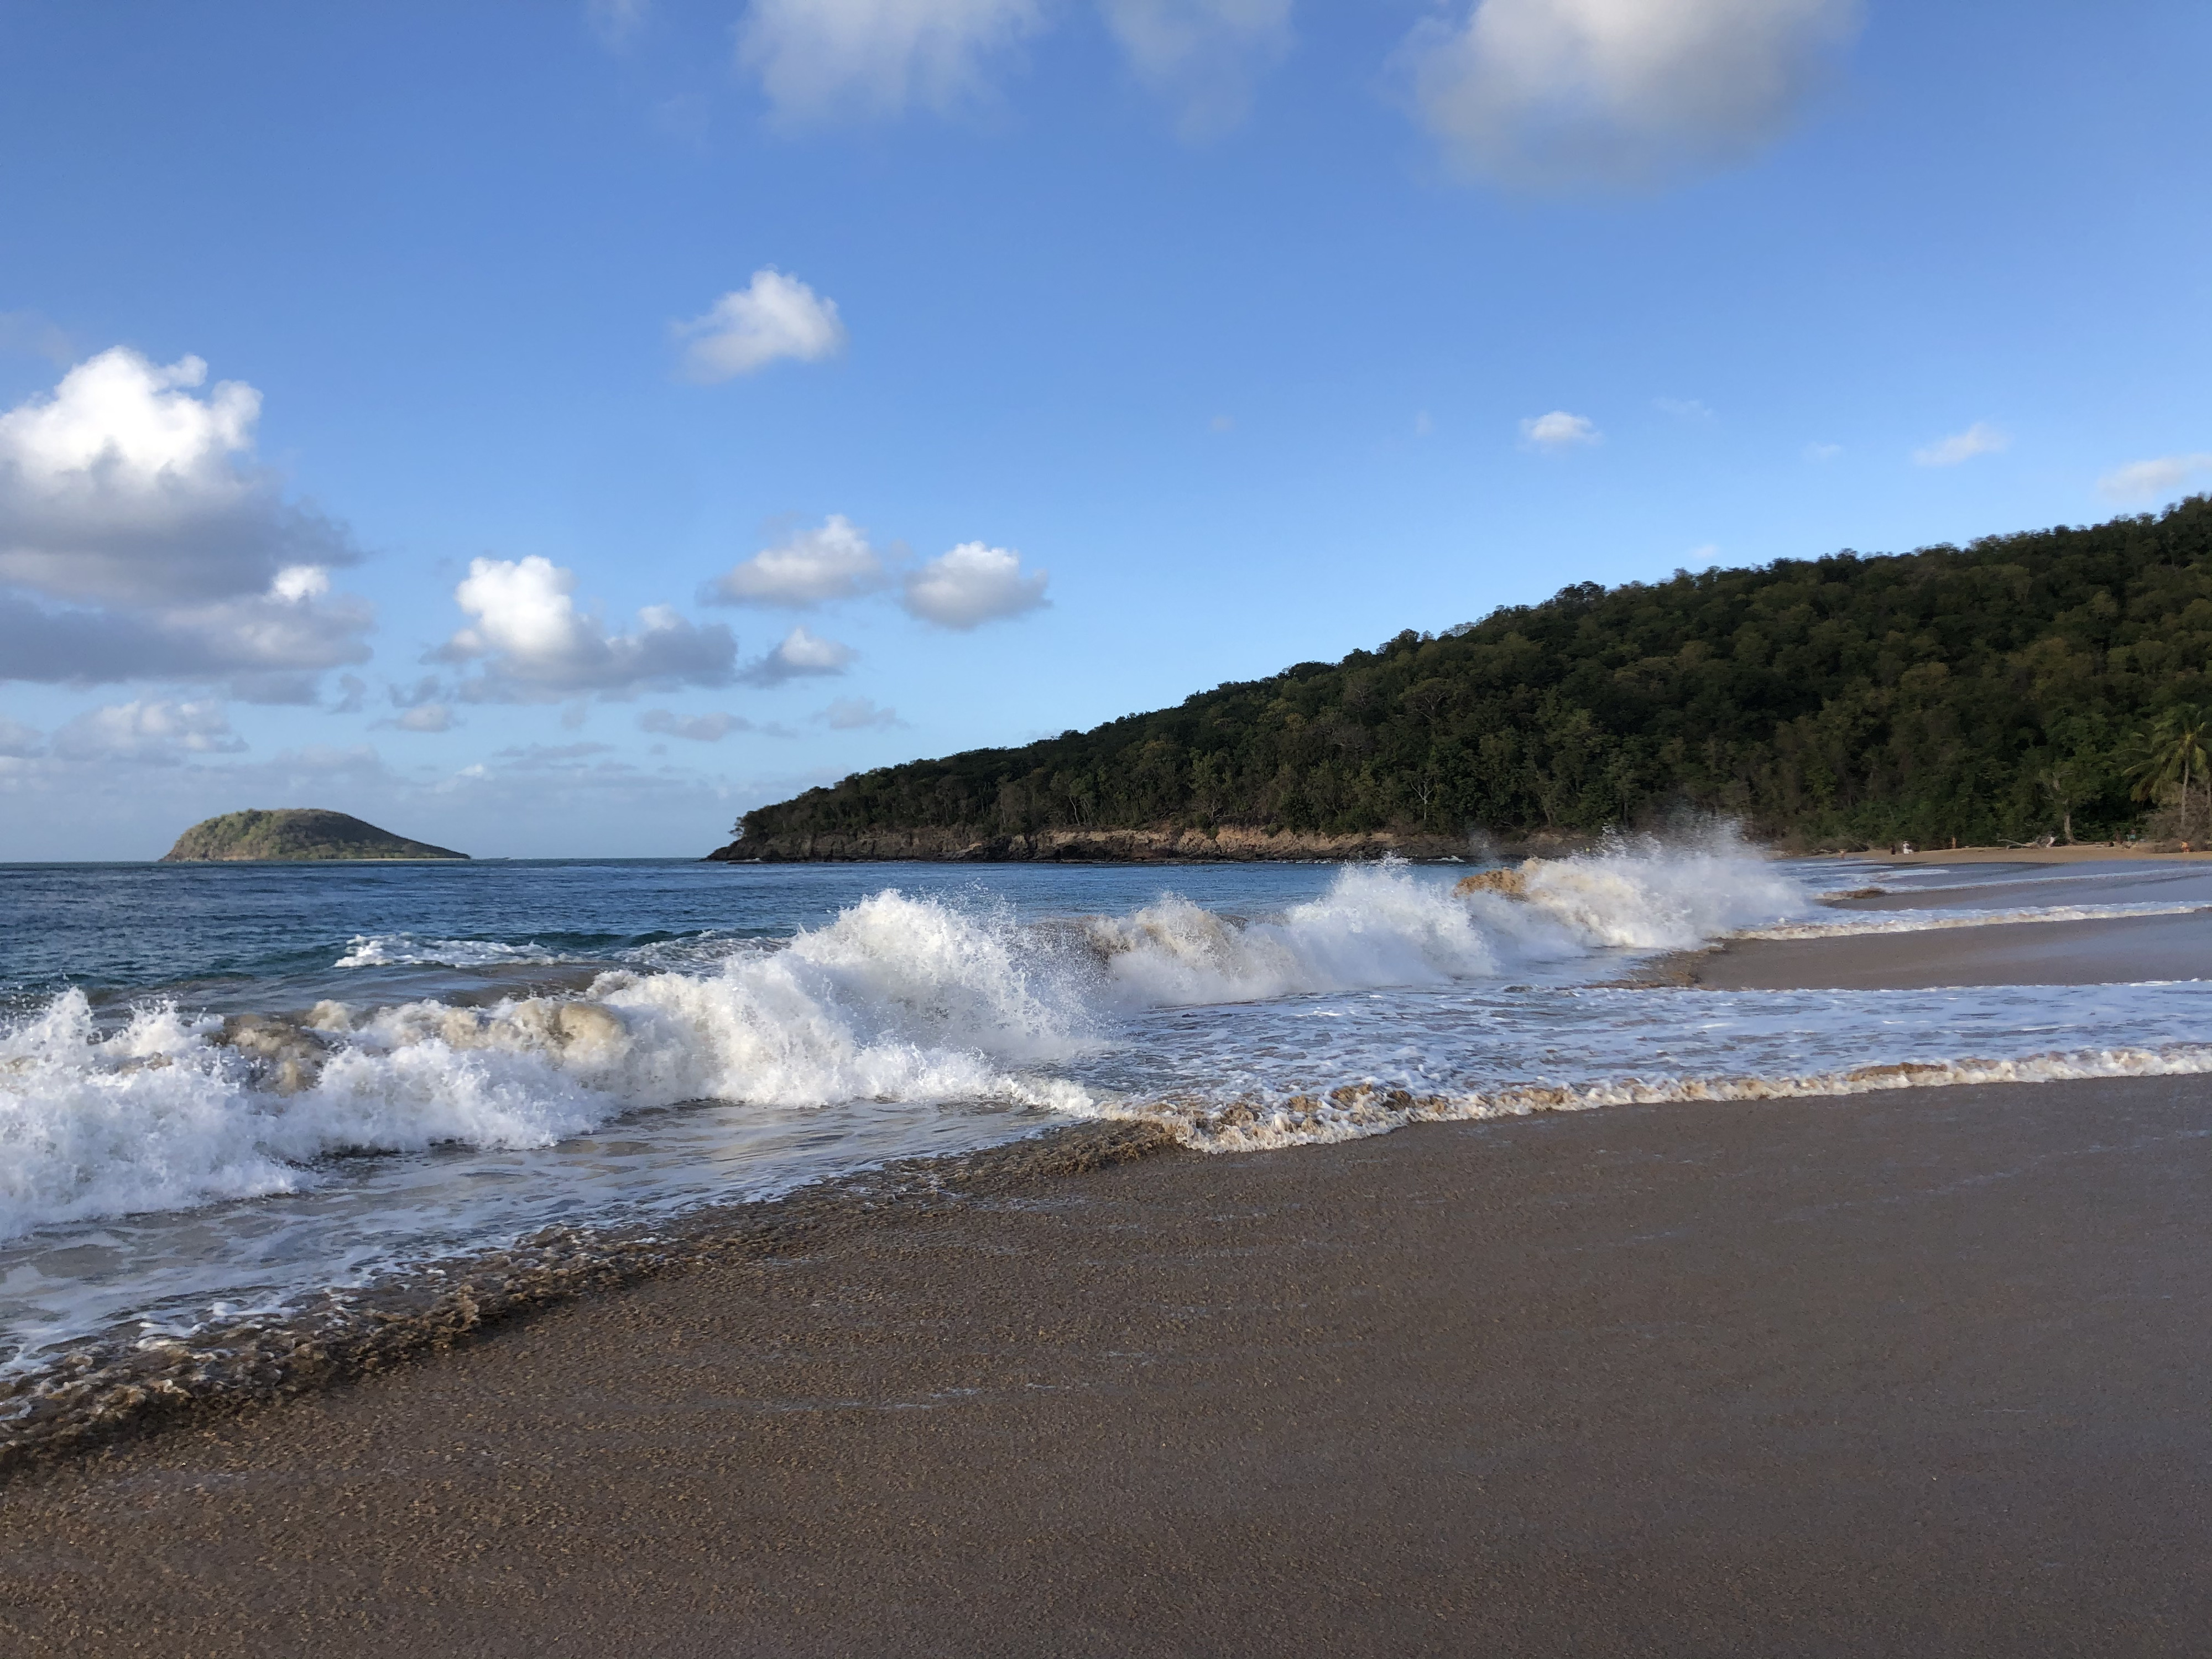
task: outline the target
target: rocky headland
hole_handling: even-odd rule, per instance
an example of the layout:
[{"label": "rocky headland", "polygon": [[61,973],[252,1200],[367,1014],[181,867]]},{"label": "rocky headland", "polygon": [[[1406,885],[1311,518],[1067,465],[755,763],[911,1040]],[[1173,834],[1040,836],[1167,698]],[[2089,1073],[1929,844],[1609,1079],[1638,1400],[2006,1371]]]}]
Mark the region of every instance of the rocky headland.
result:
[{"label": "rocky headland", "polygon": [[1486,860],[1504,851],[1561,853],[1589,842],[1587,836],[1551,837],[1509,849],[1476,843],[1463,835],[1376,832],[1340,835],[1226,825],[1206,829],[1171,826],[1130,829],[1051,829],[990,836],[963,827],[892,829],[744,836],[706,855],[713,862],[872,861],[1172,863],[1250,861],[1346,861],[1395,856],[1425,860]]},{"label": "rocky headland", "polygon": [[295,861],[466,860],[468,854],[400,836],[344,813],[322,809],[244,810],[209,818],[186,830],[161,861]]}]

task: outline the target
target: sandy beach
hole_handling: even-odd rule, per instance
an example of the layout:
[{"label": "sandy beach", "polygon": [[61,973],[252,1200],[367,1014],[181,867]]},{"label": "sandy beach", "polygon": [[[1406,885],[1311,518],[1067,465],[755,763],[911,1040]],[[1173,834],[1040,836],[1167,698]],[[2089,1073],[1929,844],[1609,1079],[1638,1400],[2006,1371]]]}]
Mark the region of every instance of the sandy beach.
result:
[{"label": "sandy beach", "polygon": [[1829,939],[1738,940],[1711,951],[1688,953],[1657,970],[1717,990],[1918,988],[2011,984],[2087,985],[2212,977],[2212,915],[2196,913],[2113,920],[2016,923],[1907,934],[1875,934]]},{"label": "sandy beach", "polygon": [[[0,1497],[0,1650],[13,1655],[601,1655],[2203,1654],[2212,1620],[2212,1086],[2188,1077],[1902,1090],[1844,1099],[1632,1107],[1415,1128],[1347,1145],[1215,1158],[1181,1152],[964,1198],[559,1307],[421,1361],[301,1400],[192,1423],[15,1477]],[[1907,984],[2202,971],[2212,922],[2188,915],[1741,945],[1700,957],[1712,985]]]}]

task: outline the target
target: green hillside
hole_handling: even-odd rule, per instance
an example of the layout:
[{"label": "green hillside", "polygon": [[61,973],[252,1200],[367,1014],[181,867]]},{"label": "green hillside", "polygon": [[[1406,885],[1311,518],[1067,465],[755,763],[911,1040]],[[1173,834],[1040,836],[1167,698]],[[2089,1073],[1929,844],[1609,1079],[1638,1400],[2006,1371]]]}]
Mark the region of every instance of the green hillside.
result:
[{"label": "green hillside", "polygon": [[1648,823],[1684,808],[1736,815],[1759,832],[1808,844],[2021,840],[2064,829],[2097,838],[2142,822],[2149,805],[2135,796],[2154,740],[2179,755],[2196,702],[2212,698],[2212,501],[2198,496],[2164,513],[1883,556],[1840,554],[1607,589],[1589,583],[1432,635],[1407,630],[1376,649],[1192,696],[1180,706],[1012,749],[985,750],[871,771],[743,816],[738,856],[804,857],[812,837],[904,830],[1021,837],[1056,830],[1213,826],[1425,839],[1478,829],[1510,836]]},{"label": "green hillside", "polygon": [[319,809],[246,810],[207,819],[186,830],[161,861],[460,860],[469,855],[393,835],[347,814]]}]

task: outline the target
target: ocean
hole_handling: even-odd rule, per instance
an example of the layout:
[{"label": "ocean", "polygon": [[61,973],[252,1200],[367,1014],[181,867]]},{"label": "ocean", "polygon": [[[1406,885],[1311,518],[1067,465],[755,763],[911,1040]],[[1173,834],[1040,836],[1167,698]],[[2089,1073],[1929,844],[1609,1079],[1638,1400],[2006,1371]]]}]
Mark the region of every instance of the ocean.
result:
[{"label": "ocean", "polygon": [[[1999,874],[1769,859],[1720,830],[1690,842],[1623,842],[1535,869],[1521,896],[1454,890],[1475,866],[745,866],[678,861],[491,861],[465,864],[0,866],[0,1367],[34,1374],[86,1342],[154,1342],[364,1290],[422,1261],[502,1246],[545,1226],[615,1227],[775,1194],[899,1158],[973,1151],[1086,1119],[1155,1119],[1194,1148],[1224,1154],[1382,1133],[1407,1121],[1675,1099],[1809,1097],[1951,1082],[2212,1070],[2212,1002],[2203,982],[1874,992],[1717,992],[1631,977],[1650,957],[1734,936],[1801,937],[2185,911],[2212,902],[2207,879],[2040,874],[2010,900]],[[1824,900],[1878,880],[1906,908],[1840,911]]]}]

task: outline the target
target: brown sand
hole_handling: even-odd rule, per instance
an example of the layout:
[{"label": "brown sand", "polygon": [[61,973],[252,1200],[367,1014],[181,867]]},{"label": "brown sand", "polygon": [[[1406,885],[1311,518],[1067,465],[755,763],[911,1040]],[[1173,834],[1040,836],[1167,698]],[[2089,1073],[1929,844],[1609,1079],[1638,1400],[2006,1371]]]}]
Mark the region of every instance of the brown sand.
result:
[{"label": "brown sand", "polygon": [[1737,940],[1713,951],[1686,953],[1656,963],[1644,977],[1687,982],[1717,990],[1911,988],[2011,984],[2081,985],[2212,977],[2212,910],[2167,915],[2057,922],[2000,923],[1916,932],[1795,940]]},{"label": "brown sand", "polygon": [[2189,854],[2153,852],[2145,848],[2080,844],[2048,847],[1939,848],[1921,848],[1911,854],[1895,854],[1879,850],[1841,855],[1852,860],[1902,865],[2004,864],[2045,864],[2064,865],[2139,860],[2172,864],[2212,860],[2212,851],[2199,847]]},{"label": "brown sand", "polygon": [[1270,1655],[2185,1655],[2212,1649],[2212,1091],[2199,1079],[1911,1091],[1835,1102],[1650,1107],[1407,1131],[1347,1146],[1216,1159],[1174,1153],[939,1214],[847,1233],[803,1258],[702,1269],[562,1310],[399,1372],[19,1480],[0,1498],[0,1654],[30,1656]]}]

